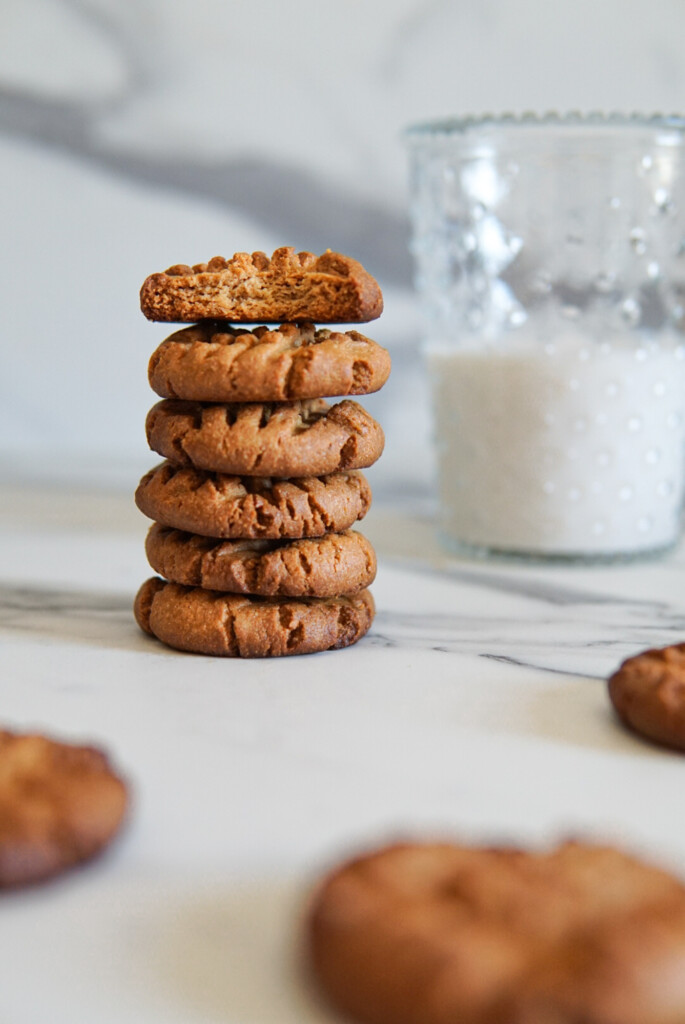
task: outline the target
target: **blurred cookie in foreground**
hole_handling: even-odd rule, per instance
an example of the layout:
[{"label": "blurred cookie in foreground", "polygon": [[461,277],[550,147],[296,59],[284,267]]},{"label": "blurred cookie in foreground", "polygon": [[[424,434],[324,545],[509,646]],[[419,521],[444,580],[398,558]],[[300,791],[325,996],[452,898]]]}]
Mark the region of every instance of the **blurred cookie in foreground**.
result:
[{"label": "blurred cookie in foreground", "polygon": [[685,643],[644,651],[626,660],[609,679],[608,688],[611,701],[621,721],[636,733],[659,744],[685,751]]},{"label": "blurred cookie in foreground", "polygon": [[442,843],[408,843],[381,848],[344,864],[324,879],[313,899],[308,922],[307,944],[310,967],[322,992],[347,1019],[374,1024],[680,1024],[685,1020],[685,887],[671,875],[612,848],[570,841],[546,853],[507,848],[478,848]]},{"label": "blurred cookie in foreground", "polygon": [[37,734],[23,734],[0,729],[0,888],[19,887],[43,881],[95,856],[109,844],[120,828],[128,805],[127,788],[103,752],[93,747],[68,744]]}]

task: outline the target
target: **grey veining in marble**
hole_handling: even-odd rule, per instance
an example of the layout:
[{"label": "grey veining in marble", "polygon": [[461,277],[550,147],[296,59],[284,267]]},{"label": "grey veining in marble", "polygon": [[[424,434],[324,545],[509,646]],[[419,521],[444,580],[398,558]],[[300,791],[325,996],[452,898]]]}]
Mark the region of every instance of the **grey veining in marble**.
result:
[{"label": "grey veining in marble", "polygon": [[[685,613],[665,602],[624,598],[585,592],[543,582],[447,568],[444,572],[434,571],[436,577],[455,580],[461,588],[491,591],[495,601],[502,592],[519,597],[515,613],[503,614],[421,612],[420,607],[408,613],[381,608],[364,645],[454,653],[498,660],[530,669],[602,679],[624,658],[641,649],[680,642],[685,632]],[[87,642],[96,639],[124,645],[131,641],[132,598],[115,594],[62,589],[5,585],[0,587],[0,628]]]},{"label": "grey veining in marble", "polygon": [[440,566],[409,557],[404,564],[414,572],[441,580],[453,580],[456,586],[492,593],[493,601],[505,594],[518,598],[514,610],[505,615],[485,615],[466,612],[421,614],[420,608],[408,615],[381,611],[374,626],[374,642],[414,646],[453,653],[459,651],[535,669],[604,679],[625,658],[642,649],[681,642],[685,632],[685,612],[680,604],[674,605],[667,601],[584,589],[578,586],[545,579],[541,574],[531,576],[530,571],[502,573],[491,570],[473,570],[445,559]]},{"label": "grey veining in marble", "polygon": [[125,648],[131,645],[133,635],[137,641],[139,633],[132,616],[132,597],[95,592],[11,585],[0,585],[0,635],[9,633],[38,639],[70,643],[103,645],[106,649],[114,647]]},{"label": "grey veining in marble", "polygon": [[56,621],[76,617],[86,619],[108,616],[118,617],[124,609],[130,613],[130,600],[118,595],[110,595],[102,593],[37,587],[4,585],[0,584],[0,625],[10,625],[14,628],[40,629],[40,616]]},{"label": "grey veining in marble", "polygon": [[[625,658],[647,647],[656,647],[681,642],[685,631],[685,616],[681,613],[666,614],[654,624],[647,615],[640,621],[632,621],[621,613],[625,608],[608,600],[605,605],[574,609],[574,614],[542,615],[536,606],[522,601],[520,618],[475,615],[397,614],[382,611],[377,617],[371,637],[372,643],[409,648],[422,648],[449,653],[466,653],[544,671],[603,679]],[[532,624],[530,633],[523,633],[522,626]]]}]

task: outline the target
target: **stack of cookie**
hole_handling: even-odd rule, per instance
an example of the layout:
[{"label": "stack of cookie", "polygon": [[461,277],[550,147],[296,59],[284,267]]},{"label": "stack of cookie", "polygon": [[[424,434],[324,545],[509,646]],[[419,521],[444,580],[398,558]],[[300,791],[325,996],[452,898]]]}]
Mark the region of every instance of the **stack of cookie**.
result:
[{"label": "stack of cookie", "polygon": [[[380,425],[351,397],[374,392],[384,384],[391,366],[387,351],[361,334],[314,327],[314,323],[366,322],[380,315],[383,301],[377,282],[355,261],[330,251],[319,257],[282,247],[269,259],[263,253],[241,254],[192,267],[177,265],[144,281],[140,306],[149,320],[194,323],[168,337],[153,354],[149,367],[150,386],[163,399],[147,414],[148,445],[167,460],[142,478],[136,493],[136,505],[154,521],[145,544],[149,562],[159,576],[144,582],[135,600],[135,616],[142,629],[174,648],[214,655],[256,657],[309,653],[348,646],[367,633],[375,612],[368,586],[375,577],[376,559],[370,543],[350,527],[367,513],[372,494],[361,471],[378,459],[385,443]],[[234,325],[262,323],[252,330]]]}]

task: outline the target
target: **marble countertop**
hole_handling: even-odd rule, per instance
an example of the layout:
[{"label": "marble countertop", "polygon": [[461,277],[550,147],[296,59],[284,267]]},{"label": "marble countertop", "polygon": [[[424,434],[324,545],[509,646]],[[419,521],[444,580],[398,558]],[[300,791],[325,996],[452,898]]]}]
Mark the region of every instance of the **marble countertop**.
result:
[{"label": "marble countertop", "polygon": [[131,782],[134,800],[129,826],[109,853],[90,866],[42,888],[2,897],[0,1019],[19,1024],[89,1020],[102,1024],[301,1024],[333,1020],[313,1000],[297,969],[297,936],[307,889],[318,872],[349,852],[400,835],[452,836],[468,840],[545,843],[571,834],[612,840],[685,873],[685,828],[682,823],[682,759],[628,736],[610,714],[603,681],[621,659],[640,649],[685,640],[685,553],[681,549],[656,562],[602,568],[530,566],[469,562],[446,557],[436,545],[429,515],[376,501],[362,529],[378,548],[377,617],[369,636],[348,651],[273,661],[236,662],[174,653],[140,633],[130,615],[133,593],[149,572],[142,550],[146,524],[128,496],[17,486],[0,491],[0,634],[3,674],[3,723],[104,745]]}]

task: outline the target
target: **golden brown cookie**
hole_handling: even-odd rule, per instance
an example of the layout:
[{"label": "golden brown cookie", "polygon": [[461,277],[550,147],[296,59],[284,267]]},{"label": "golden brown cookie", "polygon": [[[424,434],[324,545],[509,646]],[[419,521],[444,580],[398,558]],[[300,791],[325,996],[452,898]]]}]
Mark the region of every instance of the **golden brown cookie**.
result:
[{"label": "golden brown cookie", "polygon": [[182,264],[170,267],[166,272],[153,274],[143,284],[140,297],[142,311],[149,320],[191,322],[204,319],[218,319],[239,322],[257,322],[310,321],[322,323],[365,322],[379,317],[383,308],[381,291],[376,281],[357,261],[329,250],[319,257],[307,252],[296,253],[292,247],[283,247],[276,250],[270,259],[262,252],[236,254],[228,260],[218,257],[192,267]]},{"label": "golden brown cookie", "polygon": [[125,784],[115,773],[105,755],[95,748],[68,744],[35,734],[22,734],[0,729],[0,888],[18,887],[45,880],[95,856],[109,844],[121,825],[127,806],[127,792]]},{"label": "golden brown cookie", "polygon": [[313,899],[308,925],[307,946],[312,969],[328,1000],[351,1019],[368,1024],[679,1024],[685,1020],[685,887],[670,875],[611,848],[573,842],[545,852],[435,844],[403,844],[385,848],[344,864],[326,878]]},{"label": "golden brown cookie", "polygon": [[373,548],[364,536],[354,531],[327,534],[319,538],[286,541],[272,540],[222,540],[176,530],[154,523],[147,534],[146,553],[151,567],[167,580],[186,585],[227,592],[279,597],[328,597],[356,592],[373,583],[376,572],[376,560]]},{"label": "golden brown cookie", "polygon": [[167,526],[206,536],[225,538],[286,538],[319,537],[326,533],[343,531],[365,516],[371,502],[371,490],[363,474],[354,470],[320,477],[306,477],[284,480],[256,477],[240,477],[208,472],[190,467],[177,467],[166,461],[144,475],[136,491],[135,500],[140,510],[149,517]]},{"label": "golden brown cookie", "polygon": [[369,394],[381,388],[390,373],[390,356],[386,349],[355,331],[344,333],[323,329],[316,330],[312,324],[282,324],[278,329],[270,330],[264,326],[248,331],[224,323],[206,322],[176,332],[162,342],[150,359],[148,374],[151,388],[162,397],[213,402],[273,402],[312,398]]},{"label": "golden brown cookie", "polygon": [[332,406],[320,398],[289,403],[209,404],[176,400],[162,400],[147,413],[146,429],[149,446],[176,465],[189,465],[222,473],[282,477],[319,476],[343,470],[364,468],[373,464],[382,452],[385,440],[380,426],[357,402],[345,400]]},{"label": "golden brown cookie", "polygon": [[368,630],[375,614],[371,593],[365,589],[354,595],[331,598],[277,599],[229,594],[165,582],[157,577],[146,580],[135,598],[134,613],[140,628],[169,646],[182,650],[211,655],[250,658],[306,654],[341,648],[356,643]]},{"label": "golden brown cookie", "polygon": [[660,744],[685,751],[685,643],[658,649],[647,650],[626,660],[610,678],[608,682],[609,696],[618,715],[625,724],[637,733]]}]

